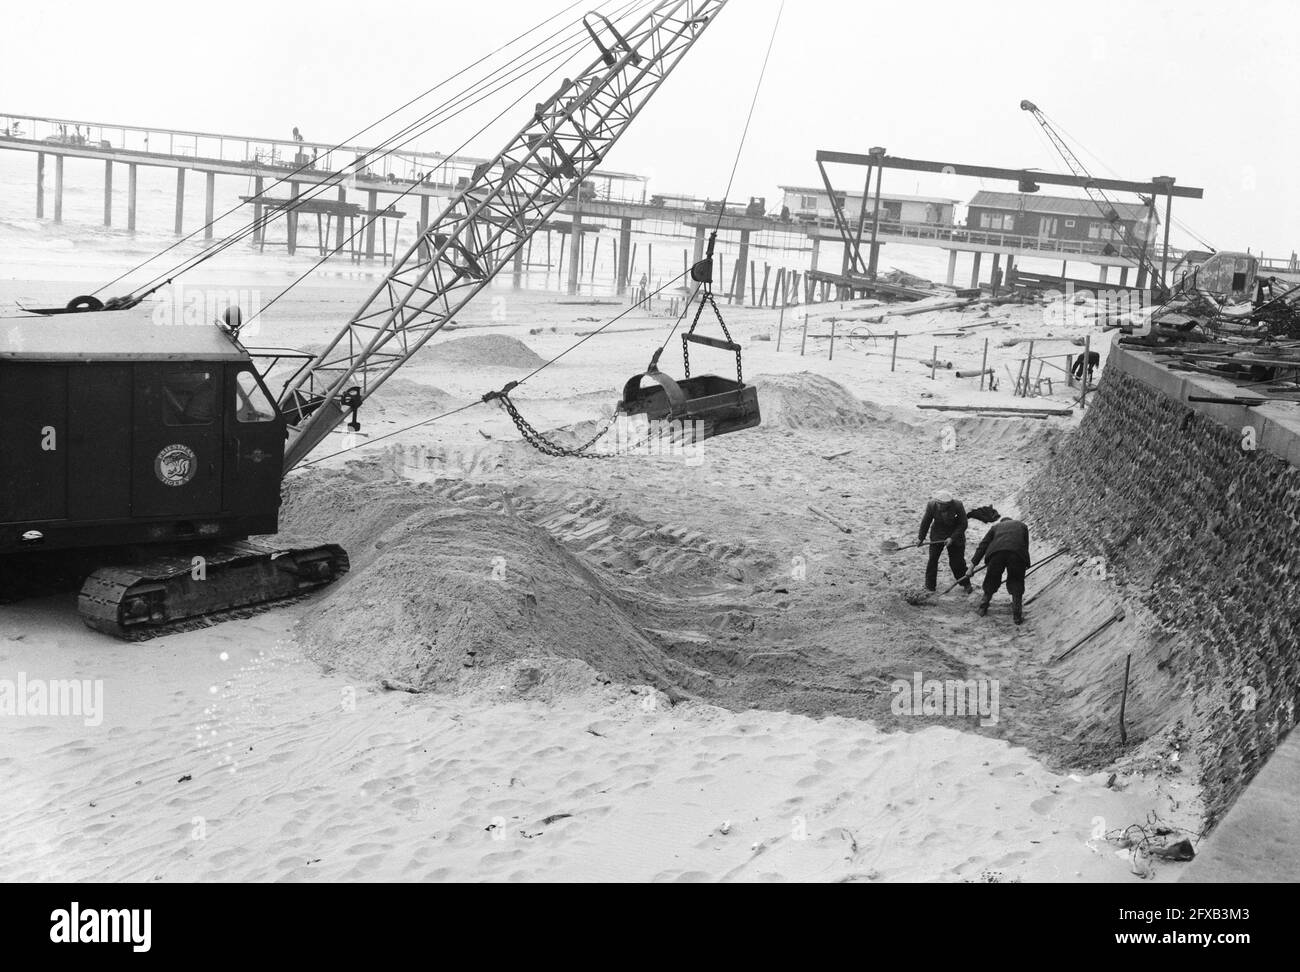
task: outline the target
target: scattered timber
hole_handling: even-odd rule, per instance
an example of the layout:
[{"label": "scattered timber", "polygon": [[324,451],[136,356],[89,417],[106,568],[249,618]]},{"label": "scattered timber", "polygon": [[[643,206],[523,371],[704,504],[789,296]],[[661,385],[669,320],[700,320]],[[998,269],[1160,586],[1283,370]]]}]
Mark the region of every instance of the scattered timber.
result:
[{"label": "scattered timber", "polygon": [[916,408],[924,410],[947,411],[978,413],[999,412],[1011,415],[1029,415],[1070,416],[1074,413],[1072,408],[1024,407],[991,405],[985,406],[944,405],[936,404],[918,404]]}]

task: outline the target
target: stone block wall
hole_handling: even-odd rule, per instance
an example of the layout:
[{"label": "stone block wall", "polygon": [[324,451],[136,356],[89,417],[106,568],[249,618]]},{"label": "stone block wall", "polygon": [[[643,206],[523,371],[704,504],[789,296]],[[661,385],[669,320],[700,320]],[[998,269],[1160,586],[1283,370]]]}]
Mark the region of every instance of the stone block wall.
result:
[{"label": "stone block wall", "polygon": [[[1270,451],[1243,449],[1243,432],[1194,409],[1178,397],[1124,371],[1123,352],[1113,357],[1079,429],[1063,445],[1050,465],[1023,490],[1020,506],[1036,529],[1070,544],[1077,553],[1105,557],[1109,575],[1123,597],[1141,600],[1168,633],[1166,670],[1192,698],[1191,746],[1195,749],[1210,823],[1218,820],[1295,723],[1300,683],[1300,470]],[[1133,372],[1152,365],[1135,359]]]}]

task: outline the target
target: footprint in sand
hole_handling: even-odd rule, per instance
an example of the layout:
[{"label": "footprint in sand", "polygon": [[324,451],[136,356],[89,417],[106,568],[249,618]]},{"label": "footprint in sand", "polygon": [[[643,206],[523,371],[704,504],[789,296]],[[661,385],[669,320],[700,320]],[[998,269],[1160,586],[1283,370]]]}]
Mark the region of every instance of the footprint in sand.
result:
[{"label": "footprint in sand", "polygon": [[656,883],[666,882],[677,883],[699,883],[712,881],[714,877],[703,871],[696,870],[692,871],[661,871],[651,879]]},{"label": "footprint in sand", "polygon": [[349,856],[383,855],[391,851],[393,846],[374,842],[366,842],[353,845],[345,849],[344,853]]},{"label": "footprint in sand", "polygon": [[387,855],[383,854],[374,854],[359,861],[342,877],[342,881],[365,881],[373,879],[376,873],[380,871]]},{"label": "footprint in sand", "polygon": [[989,775],[1001,779],[1009,778],[1023,773],[1025,767],[1021,764],[1011,763],[1013,764],[1004,764],[991,768]]},{"label": "footprint in sand", "polygon": [[1030,809],[1039,815],[1048,816],[1061,800],[1060,794],[1052,793],[1039,798],[1030,803]]},{"label": "footprint in sand", "polygon": [[709,774],[700,774],[681,778],[676,781],[679,785],[690,786],[698,786],[702,787],[716,781],[716,776]]}]

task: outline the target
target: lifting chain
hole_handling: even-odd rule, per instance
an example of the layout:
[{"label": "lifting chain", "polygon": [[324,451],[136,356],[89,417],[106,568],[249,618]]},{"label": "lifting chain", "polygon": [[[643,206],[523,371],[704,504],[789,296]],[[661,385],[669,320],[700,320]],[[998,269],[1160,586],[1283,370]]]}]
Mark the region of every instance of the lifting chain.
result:
[{"label": "lifting chain", "polygon": [[[689,331],[682,335],[682,343],[684,363],[684,378],[691,378],[691,371],[689,353],[689,335],[694,333],[698,325],[706,303],[712,308],[726,340],[730,343],[735,343],[715,301],[711,288],[706,286],[702,291],[698,308]],[[742,354],[738,345],[735,352],[737,371],[737,381],[743,385]]]},{"label": "lifting chain", "polygon": [[543,454],[561,458],[577,458],[599,460],[617,458],[618,453],[598,453],[589,451],[594,444],[607,435],[617,418],[616,414],[590,439],[578,447],[569,447],[561,445],[549,439],[522,416],[509,396],[518,383],[512,382],[501,391],[489,393],[483,397],[483,402],[499,401],[526,442]]}]

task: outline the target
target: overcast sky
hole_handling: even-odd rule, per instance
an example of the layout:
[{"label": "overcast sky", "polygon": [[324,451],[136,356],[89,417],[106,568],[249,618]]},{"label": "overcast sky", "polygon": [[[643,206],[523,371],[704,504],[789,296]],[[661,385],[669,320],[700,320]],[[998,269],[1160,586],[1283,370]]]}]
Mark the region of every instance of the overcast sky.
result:
[{"label": "overcast sky", "polygon": [[[864,152],[874,144],[914,158],[1065,170],[1031,116],[1017,108],[1022,97],[1031,99],[1092,154],[1081,156],[1093,173],[1142,180],[1161,173],[1206,190],[1204,201],[1176,201],[1175,214],[1218,249],[1246,248],[1280,256],[1300,247],[1300,138],[1291,112],[1300,86],[1300,59],[1295,48],[1300,8],[1293,0],[1249,0],[1240,3],[1107,0],[1092,3],[1006,2],[788,0],[732,198],[762,195],[775,205],[778,184],[819,182],[813,154],[820,148]],[[400,2],[229,0],[203,6],[170,2],[48,2],[6,5],[5,52],[0,61],[0,111],[282,138],[297,124],[309,140],[339,141],[569,4],[567,0]],[[780,0],[733,0],[608,159],[607,167],[649,175],[653,191],[719,197],[724,189]],[[520,84],[421,139],[421,148],[448,152],[530,85]],[[886,174],[885,191],[971,197],[979,183],[896,172]],[[467,151],[493,155],[524,121],[518,108]],[[858,188],[863,174],[847,168],[834,173],[838,188]]]}]

